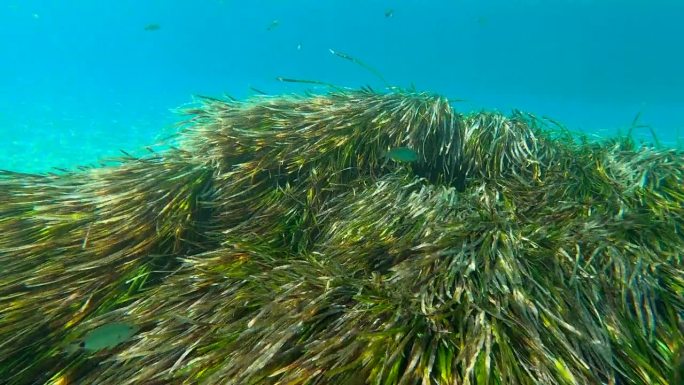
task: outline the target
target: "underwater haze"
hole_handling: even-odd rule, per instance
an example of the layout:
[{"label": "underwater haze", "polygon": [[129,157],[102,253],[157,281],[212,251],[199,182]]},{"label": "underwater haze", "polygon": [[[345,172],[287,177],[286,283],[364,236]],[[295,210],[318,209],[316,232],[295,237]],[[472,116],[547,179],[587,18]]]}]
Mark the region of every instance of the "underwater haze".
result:
[{"label": "underwater haze", "polygon": [[560,121],[570,129],[601,137],[625,133],[632,124],[642,126],[633,133],[640,142],[670,147],[681,146],[684,133],[684,1],[670,0],[442,0],[438,1],[312,0],[97,0],[3,0],[0,9],[0,168],[26,172],[41,172],[96,163],[99,159],[118,155],[120,149],[135,153],[172,133],[181,117],[172,111],[193,100],[193,95],[248,97],[256,93],[277,94],[310,91],[326,92],[326,86],[278,81],[277,78],[313,80],[353,88],[369,85],[378,91],[390,85],[447,95],[457,111],[519,109]]}]

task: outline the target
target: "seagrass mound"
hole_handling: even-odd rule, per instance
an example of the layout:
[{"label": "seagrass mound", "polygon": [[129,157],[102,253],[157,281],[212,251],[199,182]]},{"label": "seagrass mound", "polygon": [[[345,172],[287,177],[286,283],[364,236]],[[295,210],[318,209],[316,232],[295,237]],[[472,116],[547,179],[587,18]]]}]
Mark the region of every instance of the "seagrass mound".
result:
[{"label": "seagrass mound", "polygon": [[[4,171],[0,175],[0,382],[6,384],[493,384],[674,384],[681,379],[684,306],[684,153],[635,145],[628,137],[595,143],[579,139],[528,114],[457,113],[444,97],[398,91],[382,94],[364,90],[305,96],[263,97],[246,101],[207,99],[191,110],[178,138],[178,147],[140,158],[126,157],[113,166],[59,174],[28,175]],[[391,156],[397,148],[412,155],[410,161]]]}]

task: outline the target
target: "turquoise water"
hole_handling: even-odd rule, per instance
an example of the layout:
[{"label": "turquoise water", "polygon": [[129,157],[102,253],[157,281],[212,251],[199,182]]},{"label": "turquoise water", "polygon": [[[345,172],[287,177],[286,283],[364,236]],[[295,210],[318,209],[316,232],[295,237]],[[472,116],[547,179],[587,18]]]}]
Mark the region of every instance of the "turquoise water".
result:
[{"label": "turquoise water", "polygon": [[[274,94],[300,92],[307,87],[297,84],[277,82],[276,77],[312,79],[349,87],[370,85],[379,90],[385,85],[373,72],[330,53],[330,49],[349,54],[378,70],[390,84],[439,93],[467,101],[453,104],[458,110],[497,109],[508,113],[513,107],[555,118],[573,129],[605,137],[627,129],[639,112],[640,123],[652,125],[664,146],[677,146],[684,140],[684,49],[684,1],[547,0],[393,1],[351,0],[327,1],[109,0],[89,1],[75,0],[3,0],[0,9],[0,168],[32,172],[92,163],[105,156],[117,156],[119,148],[133,152],[172,132],[179,118],[170,110],[192,101],[192,95],[248,97],[255,89]],[[637,133],[640,140],[651,141],[647,129]]]}]

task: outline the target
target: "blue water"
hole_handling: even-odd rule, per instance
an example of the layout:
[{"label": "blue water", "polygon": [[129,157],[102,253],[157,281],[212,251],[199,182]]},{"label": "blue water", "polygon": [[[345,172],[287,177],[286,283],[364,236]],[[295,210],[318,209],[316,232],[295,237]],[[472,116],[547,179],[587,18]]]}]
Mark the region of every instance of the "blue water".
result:
[{"label": "blue water", "polygon": [[[684,2],[675,0],[562,0],[433,0],[378,1],[366,0],[242,0],[95,0],[3,0],[0,4],[0,168],[22,171],[39,171],[92,163],[104,156],[117,155],[119,149],[134,151],[173,131],[178,118],[171,110],[193,100],[192,95],[249,97],[252,87],[271,93],[302,92],[303,86],[275,81],[278,76],[318,80],[350,87],[370,85],[381,90],[383,82],[370,71],[329,53],[329,48],[352,55],[378,70],[393,85],[415,88],[467,100],[454,106],[462,112],[491,108],[506,112],[516,108],[557,119],[572,129],[606,137],[627,129],[638,112],[641,123],[653,126],[663,144],[677,147],[684,139]],[[651,140],[646,129],[637,133],[641,140]],[[144,27],[157,23],[160,29],[148,31]]]}]

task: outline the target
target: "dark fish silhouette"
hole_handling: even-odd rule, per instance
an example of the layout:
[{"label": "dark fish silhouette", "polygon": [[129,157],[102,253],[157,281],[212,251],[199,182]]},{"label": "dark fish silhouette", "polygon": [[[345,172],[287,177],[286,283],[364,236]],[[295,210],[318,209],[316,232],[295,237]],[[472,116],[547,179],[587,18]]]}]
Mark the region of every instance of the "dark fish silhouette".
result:
[{"label": "dark fish silhouette", "polygon": [[160,29],[160,25],[158,24],[153,23],[145,26],[144,29],[146,31],[155,31]]},{"label": "dark fish silhouette", "polygon": [[277,20],[272,20],[268,27],[267,28],[268,31],[270,31],[278,27],[279,25],[279,21]]}]

